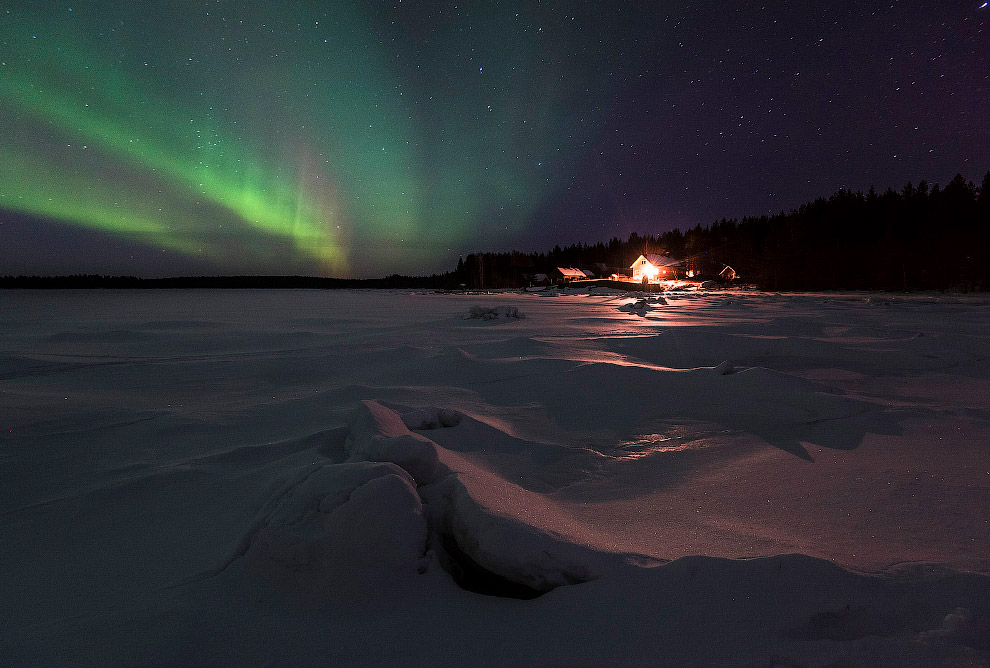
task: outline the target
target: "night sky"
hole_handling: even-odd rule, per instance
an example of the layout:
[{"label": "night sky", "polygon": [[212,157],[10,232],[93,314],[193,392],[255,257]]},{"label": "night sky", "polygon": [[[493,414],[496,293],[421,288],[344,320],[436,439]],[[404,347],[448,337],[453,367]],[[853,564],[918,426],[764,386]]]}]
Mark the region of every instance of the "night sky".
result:
[{"label": "night sky", "polygon": [[990,167],[990,10],[982,0],[695,2],[440,2],[108,0],[69,2],[0,1],[0,274],[289,274],[365,276],[450,270],[467,252],[532,249],[710,224],[720,218],[779,212],[839,189],[900,188],[910,179],[946,184],[957,171],[977,183]]}]

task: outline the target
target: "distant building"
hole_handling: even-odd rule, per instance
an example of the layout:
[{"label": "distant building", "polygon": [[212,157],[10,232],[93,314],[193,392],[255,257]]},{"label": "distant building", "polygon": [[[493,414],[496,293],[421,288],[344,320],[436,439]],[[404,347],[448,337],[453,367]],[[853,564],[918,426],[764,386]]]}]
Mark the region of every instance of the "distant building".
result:
[{"label": "distant building", "polygon": [[645,278],[650,281],[676,278],[682,266],[681,262],[667,256],[658,254],[640,255],[631,266],[633,281],[640,282]]},{"label": "distant building", "polygon": [[730,282],[737,279],[738,275],[736,271],[730,266],[726,265],[723,270],[719,274],[719,279],[725,282]]},{"label": "distant building", "polygon": [[588,277],[580,269],[574,268],[569,268],[557,267],[553,273],[555,274],[554,278],[560,282],[565,283],[575,280],[584,280]]},{"label": "distant building", "polygon": [[545,286],[550,284],[550,279],[546,273],[524,273],[522,276],[523,280],[531,286],[537,285],[541,285]]}]

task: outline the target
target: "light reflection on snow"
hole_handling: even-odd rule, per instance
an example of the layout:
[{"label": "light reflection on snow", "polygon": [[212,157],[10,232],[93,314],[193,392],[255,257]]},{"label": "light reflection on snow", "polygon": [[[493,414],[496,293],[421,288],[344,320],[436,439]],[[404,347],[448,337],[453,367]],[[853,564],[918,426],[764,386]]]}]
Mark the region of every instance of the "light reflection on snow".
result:
[{"label": "light reflection on snow", "polygon": [[663,434],[645,434],[634,439],[621,442],[617,445],[618,450],[616,458],[622,460],[634,460],[643,458],[659,452],[674,452],[690,449],[690,445]]},{"label": "light reflection on snow", "polygon": [[[683,425],[674,425],[665,429],[663,433],[644,433],[619,442],[611,456],[615,459],[622,461],[632,461],[658,454],[679,452],[696,451],[710,447],[716,442],[707,437],[714,435],[711,430],[701,430],[689,428]],[[721,433],[728,433],[728,430],[717,430]]]}]

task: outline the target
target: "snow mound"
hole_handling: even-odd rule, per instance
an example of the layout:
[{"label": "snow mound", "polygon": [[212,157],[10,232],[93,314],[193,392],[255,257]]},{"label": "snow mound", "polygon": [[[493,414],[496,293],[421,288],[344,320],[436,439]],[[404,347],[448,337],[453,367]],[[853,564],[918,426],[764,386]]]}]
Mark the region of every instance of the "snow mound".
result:
[{"label": "snow mound", "polygon": [[313,471],[289,489],[263,523],[246,541],[245,558],[249,570],[260,571],[283,581],[287,579],[306,587],[319,581],[348,582],[381,576],[382,571],[404,571],[411,574],[421,567],[420,562],[426,548],[427,528],[422,505],[410,475],[396,465],[361,462],[327,465]]},{"label": "snow mound", "polygon": [[659,306],[663,306],[668,305],[668,301],[661,295],[650,295],[641,292],[626,294],[634,299],[618,307],[620,311],[640,314]]},{"label": "snow mound", "polygon": [[503,319],[509,320],[514,319],[521,319],[525,317],[518,309],[517,307],[507,306],[484,307],[475,305],[470,307],[468,316],[464,319],[496,320]]},{"label": "snow mound", "polygon": [[918,637],[923,640],[943,639],[953,643],[976,649],[990,650],[990,618],[977,616],[969,608],[958,607],[944,617],[941,628],[923,632]]},{"label": "snow mound", "polygon": [[622,305],[618,307],[619,311],[631,313],[639,315],[643,315],[654,307],[648,298],[643,298]]},{"label": "snow mound", "polygon": [[454,427],[460,424],[462,417],[460,413],[451,409],[431,408],[417,408],[402,413],[401,418],[406,426],[411,430],[433,430]]},{"label": "snow mound", "polygon": [[729,375],[735,373],[735,369],[731,363],[727,360],[722,362],[713,368],[713,372],[717,375]]},{"label": "snow mound", "polygon": [[435,443],[420,434],[412,432],[399,414],[374,401],[366,400],[356,408],[348,420],[349,433],[344,445],[350,461],[377,461],[392,462],[408,472],[419,485],[427,484],[436,480],[439,474],[438,460]]}]

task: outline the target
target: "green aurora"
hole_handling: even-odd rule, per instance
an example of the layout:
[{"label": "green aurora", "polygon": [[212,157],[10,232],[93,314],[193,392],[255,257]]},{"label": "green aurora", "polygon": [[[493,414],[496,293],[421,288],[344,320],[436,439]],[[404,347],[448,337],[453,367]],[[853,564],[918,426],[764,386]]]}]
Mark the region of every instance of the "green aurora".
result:
[{"label": "green aurora", "polygon": [[597,115],[606,88],[590,89],[587,81],[568,74],[577,60],[593,61],[595,53],[538,52],[539,39],[505,48],[520,18],[499,10],[477,17],[468,33],[441,20],[426,22],[398,10],[374,12],[354,3],[285,8],[217,2],[188,13],[174,3],[100,3],[5,9],[0,34],[0,114],[4,119],[0,141],[5,167],[0,174],[0,208],[99,231],[167,252],[208,259],[222,272],[282,273],[288,269],[338,276],[381,274],[381,267],[407,272],[447,269],[485,227],[506,235],[520,231],[539,204],[564,186],[567,165],[587,142],[582,130]]}]

